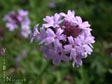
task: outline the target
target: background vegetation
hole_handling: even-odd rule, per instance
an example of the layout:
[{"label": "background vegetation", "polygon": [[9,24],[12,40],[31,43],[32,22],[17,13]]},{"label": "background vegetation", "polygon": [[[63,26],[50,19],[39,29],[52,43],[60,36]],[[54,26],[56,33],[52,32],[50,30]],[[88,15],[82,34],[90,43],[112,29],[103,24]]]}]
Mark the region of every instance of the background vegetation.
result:
[{"label": "background vegetation", "polygon": [[[112,1],[110,0],[0,0],[0,47],[2,48],[6,48],[5,54],[6,58],[6,68],[5,73],[6,71],[6,76],[11,78],[14,79],[20,79],[20,81],[19,82],[13,81],[3,81],[3,57],[1,54],[0,59],[0,84],[112,84]],[[25,9],[29,11],[29,16],[31,20],[31,29],[33,29],[33,26],[38,23],[43,23],[42,19],[47,15],[51,15],[57,12],[66,12],[70,9],[71,10],[75,10],[77,15],[81,16],[84,20],[88,20],[90,23],[93,30],[92,33],[95,37],[96,42],[94,45],[94,51],[91,56],[88,56],[88,58],[84,60],[83,66],[78,68],[74,68],[72,67],[72,63],[62,63],[58,66],[53,65],[51,61],[46,61],[48,60],[43,59],[42,53],[39,50],[39,46],[36,41],[32,44],[30,44],[30,37],[29,39],[25,39],[20,35],[19,31],[10,32],[5,26],[5,24],[2,19],[3,19],[4,15],[13,10],[15,11],[19,9]],[[21,80],[25,78],[26,80],[24,81]]]}]

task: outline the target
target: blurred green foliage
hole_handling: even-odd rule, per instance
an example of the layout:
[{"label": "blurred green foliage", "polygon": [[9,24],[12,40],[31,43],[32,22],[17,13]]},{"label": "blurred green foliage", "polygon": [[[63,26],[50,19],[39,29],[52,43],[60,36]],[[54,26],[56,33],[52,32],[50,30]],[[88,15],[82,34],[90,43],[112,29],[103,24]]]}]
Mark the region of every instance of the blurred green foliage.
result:
[{"label": "blurred green foliage", "polygon": [[[3,39],[4,40],[0,41],[0,46],[7,49],[6,50],[5,54],[6,58],[6,68],[5,72],[7,77],[11,77],[13,79],[20,79],[20,81],[19,82],[13,81],[3,81],[3,63],[4,57],[0,55],[0,84],[111,84],[112,82],[112,27],[112,1],[110,0],[0,0],[0,20],[1,18],[0,25],[0,34]],[[31,27],[32,29],[35,24],[40,23],[40,25],[43,21],[41,20],[47,15],[51,15],[57,12],[67,12],[67,10],[75,10],[76,14],[76,15],[80,16],[85,20],[89,21],[93,30],[92,32],[96,39],[96,43],[94,45],[94,51],[91,56],[88,56],[88,58],[84,60],[83,66],[78,68],[72,68],[72,63],[62,63],[58,66],[52,64],[51,61],[46,61],[48,60],[43,59],[42,53],[39,50],[39,46],[36,41],[32,44],[30,44],[30,40],[29,39],[25,39],[21,37],[18,31],[10,32],[9,32],[5,26],[5,24],[2,20],[5,14],[6,14],[10,11],[14,10],[18,10],[19,9],[25,9],[29,11],[29,16],[31,20]],[[26,57],[21,54],[24,49],[27,54]],[[25,77],[26,81],[22,81]],[[54,3],[54,6],[50,5]]]}]

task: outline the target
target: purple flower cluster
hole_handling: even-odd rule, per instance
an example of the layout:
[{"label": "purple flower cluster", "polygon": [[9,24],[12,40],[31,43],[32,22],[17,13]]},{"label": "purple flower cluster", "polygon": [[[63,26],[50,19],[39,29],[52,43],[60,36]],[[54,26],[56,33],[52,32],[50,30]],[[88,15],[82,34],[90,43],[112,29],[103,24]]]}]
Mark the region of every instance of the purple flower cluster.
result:
[{"label": "purple flower cluster", "polygon": [[14,11],[8,13],[3,19],[6,23],[6,27],[10,30],[8,31],[13,31],[19,27],[20,25],[21,29],[21,35],[25,37],[26,39],[31,32],[30,27],[30,19],[28,17],[28,11],[26,11],[21,9],[16,12]]},{"label": "purple flower cluster", "polygon": [[69,10],[67,14],[63,13],[57,13],[53,16],[47,16],[43,19],[45,22],[38,30],[38,26],[40,25],[35,26],[33,35],[32,40],[35,38],[36,39],[40,42],[41,46],[41,50],[44,54],[44,56],[46,59],[50,59],[52,60],[54,64],[58,64],[62,61],[66,62],[71,61],[73,61],[73,66],[81,66],[82,64],[82,59],[88,57],[86,56],[91,54],[93,50],[92,51],[93,46],[92,45],[95,41],[93,35],[92,37],[91,32],[90,23],[89,25],[88,21],[82,21],[81,17],[79,16],[75,16],[75,12]]}]

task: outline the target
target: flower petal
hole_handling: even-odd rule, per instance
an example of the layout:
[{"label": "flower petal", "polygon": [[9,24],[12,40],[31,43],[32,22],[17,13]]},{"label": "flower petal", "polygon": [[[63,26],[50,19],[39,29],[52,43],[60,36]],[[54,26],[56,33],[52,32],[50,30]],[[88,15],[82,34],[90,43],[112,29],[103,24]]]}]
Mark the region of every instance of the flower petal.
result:
[{"label": "flower petal", "polygon": [[72,45],[65,45],[64,47],[65,51],[71,51],[72,47]]},{"label": "flower petal", "polygon": [[74,40],[72,36],[68,37],[68,39],[70,44],[74,44]]},{"label": "flower petal", "polygon": [[72,49],[70,53],[70,57],[74,59],[75,60],[76,59],[76,55],[77,55],[76,49]]},{"label": "flower petal", "polygon": [[49,37],[55,37],[55,32],[54,34],[53,30],[49,29],[48,28],[46,32]]},{"label": "flower petal", "polygon": [[59,28],[56,33],[57,36],[61,35],[63,32],[64,31],[60,28]]}]

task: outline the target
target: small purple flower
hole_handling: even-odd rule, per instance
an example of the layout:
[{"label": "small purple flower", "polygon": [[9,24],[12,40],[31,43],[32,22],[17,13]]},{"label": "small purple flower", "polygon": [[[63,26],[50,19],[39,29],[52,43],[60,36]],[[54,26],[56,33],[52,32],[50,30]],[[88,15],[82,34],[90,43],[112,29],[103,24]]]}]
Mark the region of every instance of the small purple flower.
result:
[{"label": "small purple flower", "polygon": [[9,28],[9,31],[15,31],[13,30],[17,29],[18,25],[17,27],[17,24],[12,23],[8,22],[7,24],[6,22],[6,27]]},{"label": "small purple flower", "polygon": [[55,34],[53,30],[49,29],[46,30],[46,38],[42,41],[46,44],[44,45],[48,45],[52,43],[53,43],[59,46],[61,43],[60,44],[59,40],[65,40],[66,39],[62,33],[63,33],[63,31],[60,27],[59,30],[58,28],[56,33]]},{"label": "small purple flower", "polygon": [[72,11],[69,10],[67,14],[63,13],[57,13],[53,16],[46,16],[46,18],[42,19],[46,22],[39,28],[37,25],[37,28],[35,27],[32,39],[36,38],[35,39],[40,42],[41,46],[41,50],[44,54],[44,58],[53,60],[54,65],[55,64],[59,64],[62,61],[66,62],[74,60],[73,61],[73,67],[76,66],[81,66],[82,64],[82,59],[86,58],[89,55],[91,55],[93,46],[92,45],[95,41],[93,35],[92,37],[91,32],[90,23],[89,25],[88,21],[82,21],[81,17],[80,16],[76,16],[74,15],[75,13],[76,12]]},{"label": "small purple flower", "polygon": [[[44,58],[47,59],[52,59],[54,64],[58,64],[62,61],[67,62],[69,61],[69,57],[67,56],[65,51],[63,50],[62,46],[55,48],[56,47],[52,47],[48,45],[49,46],[42,46],[41,49],[44,53]],[[55,55],[52,55],[53,54]]]},{"label": "small purple flower", "polygon": [[42,25],[45,27],[53,27],[51,26],[55,27],[59,27],[59,24],[62,22],[60,14],[57,14],[57,13],[53,16],[46,16],[46,18],[42,19],[47,23]]},{"label": "small purple flower", "polygon": [[21,35],[26,38],[28,38],[28,37],[31,32],[31,31],[29,27],[30,26],[24,25],[23,24],[21,31]]},{"label": "small purple flower", "polygon": [[26,11],[21,9],[16,12],[13,11],[8,13],[3,19],[6,23],[6,27],[10,30],[8,31],[13,31],[19,27],[20,25],[21,29],[21,33],[23,37],[27,38],[31,32],[30,27],[30,19],[28,17],[28,11]]}]

